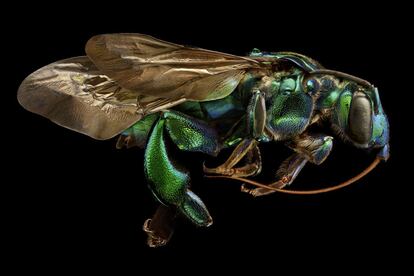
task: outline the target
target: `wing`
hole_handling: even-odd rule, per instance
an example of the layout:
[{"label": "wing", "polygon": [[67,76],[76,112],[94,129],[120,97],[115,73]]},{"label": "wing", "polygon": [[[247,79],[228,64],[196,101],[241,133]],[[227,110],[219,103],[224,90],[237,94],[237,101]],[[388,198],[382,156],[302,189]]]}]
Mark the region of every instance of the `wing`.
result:
[{"label": "wing", "polygon": [[88,57],[84,56],[62,60],[46,66],[34,72],[25,79],[18,90],[18,101],[25,109],[46,117],[58,124],[76,131],[83,133],[96,139],[108,139],[119,133],[140,119],[142,115],[137,114],[137,93],[122,88],[113,81],[99,71]]},{"label": "wing", "polygon": [[268,65],[255,60],[196,48],[191,48],[158,40],[149,36],[134,34],[98,35],[89,40],[86,46],[86,51],[89,57],[77,57],[55,62],[40,69],[28,76],[21,85],[18,92],[18,99],[21,105],[28,110],[46,117],[58,124],[97,139],[109,139],[123,131],[147,114],[168,108],[187,100],[206,101],[222,98],[232,93],[246,73],[254,71],[260,74],[268,73]]},{"label": "wing", "polygon": [[93,37],[86,43],[86,53],[99,69],[106,75],[113,79],[121,86],[127,89],[137,91],[141,94],[169,99],[181,99],[201,101],[207,101],[222,98],[233,92],[247,71],[255,70],[261,72],[268,70],[267,65],[252,59],[197,48],[193,48],[162,41],[149,36],[138,34],[107,34]]}]

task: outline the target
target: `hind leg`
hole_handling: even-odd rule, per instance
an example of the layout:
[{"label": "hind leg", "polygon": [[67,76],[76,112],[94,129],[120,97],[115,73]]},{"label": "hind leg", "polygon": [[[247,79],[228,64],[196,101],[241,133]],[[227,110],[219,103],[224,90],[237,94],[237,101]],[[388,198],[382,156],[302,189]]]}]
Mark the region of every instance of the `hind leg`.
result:
[{"label": "hind leg", "polygon": [[149,219],[144,222],[143,229],[148,235],[147,242],[148,246],[153,247],[158,247],[167,244],[171,237],[174,231],[175,221],[176,216],[177,212],[176,213],[176,208],[167,206],[161,204],[157,209],[153,217]]},{"label": "hind leg", "polygon": [[[174,111],[164,111],[153,127],[146,146],[144,167],[146,177],[152,192],[159,201],[166,206],[177,209],[178,213],[183,215],[196,225],[206,227],[212,225],[212,219],[205,205],[199,197],[190,190],[190,175],[187,169],[177,164],[172,157],[170,148],[174,143],[180,150],[189,151],[196,151],[206,153],[212,155],[216,155],[219,149],[217,133],[205,123],[178,112]],[[146,228],[147,232],[152,234],[152,240],[158,238],[165,239],[165,237],[154,237],[158,229],[151,229],[150,223]],[[157,243],[162,245],[163,241]]]}]

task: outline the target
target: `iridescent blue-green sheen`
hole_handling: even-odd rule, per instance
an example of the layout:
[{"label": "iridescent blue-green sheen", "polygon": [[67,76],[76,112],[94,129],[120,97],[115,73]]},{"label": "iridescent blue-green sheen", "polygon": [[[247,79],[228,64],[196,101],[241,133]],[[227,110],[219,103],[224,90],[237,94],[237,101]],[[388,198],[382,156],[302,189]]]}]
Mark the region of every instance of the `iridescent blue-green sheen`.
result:
[{"label": "iridescent blue-green sheen", "polygon": [[219,138],[217,133],[214,128],[210,127],[207,123],[176,111],[171,111],[167,112],[164,112],[162,116],[166,121],[166,128],[171,138],[180,150],[196,152],[200,152],[212,155],[217,155],[219,148],[219,143],[218,145]]},{"label": "iridescent blue-green sheen", "polygon": [[374,115],[373,120],[373,127],[372,138],[371,143],[373,143],[380,146],[383,146],[387,144],[389,140],[389,125],[388,120],[386,116],[382,111],[378,115]]},{"label": "iridescent blue-green sheen", "polygon": [[325,137],[325,139],[323,143],[318,149],[313,156],[314,160],[313,160],[315,164],[321,164],[327,157],[332,149],[333,145],[333,141],[331,137]]},{"label": "iridescent blue-green sheen", "polygon": [[[214,131],[207,128],[202,123],[176,111],[165,111],[161,116],[156,123],[153,128],[148,141],[145,154],[144,169],[151,189],[156,198],[162,203],[175,206],[188,218],[194,223],[201,226],[208,226],[212,224],[212,219],[206,207],[199,197],[189,190],[190,180],[189,172],[174,162],[168,148],[172,141],[182,150],[200,151],[212,154],[218,150],[217,138],[214,134]],[[169,135],[171,139],[167,139],[166,135]]]},{"label": "iridescent blue-green sheen", "polygon": [[255,57],[266,57],[282,59],[288,60],[294,63],[300,67],[305,69],[308,71],[312,71],[320,67],[320,64],[318,63],[314,60],[308,57],[301,54],[290,52],[261,52],[259,49],[255,48],[250,52],[250,56]]},{"label": "iridescent blue-green sheen", "polygon": [[213,221],[211,216],[208,211],[205,205],[197,195],[192,192],[193,191],[188,190],[184,201],[180,207],[180,209],[183,213],[185,215],[194,223],[197,225],[202,226],[209,226],[211,225]]},{"label": "iridescent blue-green sheen", "polygon": [[337,101],[341,91],[340,89],[334,89],[336,90],[329,91],[326,96],[324,95],[319,98],[317,102],[317,107],[320,109],[328,109],[334,106]]},{"label": "iridescent blue-green sheen", "polygon": [[336,122],[339,127],[344,130],[346,130],[348,126],[348,120],[350,107],[352,99],[353,94],[349,91],[346,91],[342,92],[336,104],[336,110],[335,114],[336,118]]},{"label": "iridescent blue-green sheen", "polygon": [[299,134],[307,127],[313,108],[312,98],[301,90],[301,86],[296,84],[298,80],[296,80],[290,78],[282,81],[279,92],[272,97],[272,102],[267,112],[268,124],[274,132],[282,137],[287,137]]},{"label": "iridescent blue-green sheen", "polygon": [[179,205],[183,201],[186,190],[190,180],[189,174],[185,169],[177,167],[170,158],[167,147],[164,127],[165,123],[165,119],[159,119],[153,129],[148,141],[145,153],[144,169],[151,189],[155,196],[163,203],[168,205],[169,204]]},{"label": "iridescent blue-green sheen", "polygon": [[[378,90],[374,88],[373,95],[370,96],[372,99],[374,107],[373,126],[372,136],[371,143],[377,146],[386,146],[389,141],[389,124],[388,119],[383,109],[379,96]],[[389,155],[388,147],[387,145],[387,149],[383,151],[385,155]]]},{"label": "iridescent blue-green sheen", "polygon": [[134,138],[135,140],[137,145],[141,147],[144,147],[148,136],[151,129],[154,124],[154,123],[159,116],[158,114],[149,114],[130,127],[123,132],[122,135],[135,137]]}]

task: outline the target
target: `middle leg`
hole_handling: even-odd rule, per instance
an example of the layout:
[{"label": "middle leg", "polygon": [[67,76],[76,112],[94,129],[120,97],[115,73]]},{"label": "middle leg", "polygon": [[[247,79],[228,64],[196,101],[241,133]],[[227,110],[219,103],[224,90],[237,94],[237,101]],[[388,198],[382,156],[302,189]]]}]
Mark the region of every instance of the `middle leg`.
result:
[{"label": "middle leg", "polygon": [[[208,168],[204,166],[204,172],[208,174],[214,174],[237,177],[244,177],[256,175],[261,172],[261,160],[260,151],[258,147],[258,140],[263,136],[266,119],[266,111],[264,94],[257,90],[258,91],[253,92],[247,110],[247,114],[245,123],[247,131],[246,135],[243,140],[239,143],[225,162],[221,165],[215,168]],[[240,167],[235,167],[245,156],[246,158],[247,164]]]},{"label": "middle leg", "polygon": [[[291,148],[296,152],[285,160],[279,168],[277,174],[280,180],[269,185],[269,187],[277,188],[281,189],[291,184],[296,178],[307,162],[310,162],[317,165],[321,164],[327,157],[331,151],[333,143],[333,139],[331,136],[303,134],[287,144]],[[241,190],[255,196],[261,196],[270,194],[276,192],[273,190],[262,188],[258,188],[250,189],[243,185]]]},{"label": "middle leg", "polygon": [[[217,167],[213,168],[206,167],[204,164],[203,171],[208,174],[216,174],[220,175],[231,176],[244,177],[253,176],[260,173],[262,165],[260,151],[257,140],[252,139],[245,139],[234,149],[232,153],[225,162],[221,165]],[[245,165],[239,167],[235,167],[244,157],[247,161]]]}]

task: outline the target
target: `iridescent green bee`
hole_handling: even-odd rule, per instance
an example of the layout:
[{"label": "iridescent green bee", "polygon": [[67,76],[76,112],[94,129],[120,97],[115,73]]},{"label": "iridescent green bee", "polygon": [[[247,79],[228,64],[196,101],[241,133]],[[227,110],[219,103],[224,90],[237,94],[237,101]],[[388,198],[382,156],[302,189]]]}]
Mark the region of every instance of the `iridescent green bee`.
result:
[{"label": "iridescent green bee", "polygon": [[[168,242],[173,231],[172,222],[177,214],[182,215],[198,226],[210,226],[213,220],[202,200],[190,190],[190,174],[184,167],[176,163],[171,155],[171,146],[183,151],[199,152],[215,156],[224,148],[234,148],[233,152],[223,164],[215,168],[203,167],[206,174],[238,179],[251,184],[243,185],[241,190],[256,196],[267,195],[292,183],[307,162],[321,164],[327,157],[332,149],[333,137],[320,133],[313,133],[308,130],[309,126],[323,120],[330,122],[341,138],[360,148],[378,148],[378,159],[386,160],[389,155],[389,125],[381,104],[377,89],[366,81],[350,75],[325,69],[316,61],[300,54],[287,52],[266,53],[255,50],[247,57],[242,57],[169,43],[145,35],[135,34],[111,34],[94,36],[86,45],[86,56],[71,58],[50,64],[33,73],[24,80],[18,91],[18,100],[27,110],[40,114],[63,126],[101,140],[120,135],[117,147],[145,147],[144,171],[150,188],[157,200],[162,204],[152,219],[147,220],[144,225],[150,246],[159,246]],[[271,141],[282,142],[295,151],[281,166],[278,171],[279,180],[267,186],[245,179],[260,173],[262,165],[258,143]]]}]

